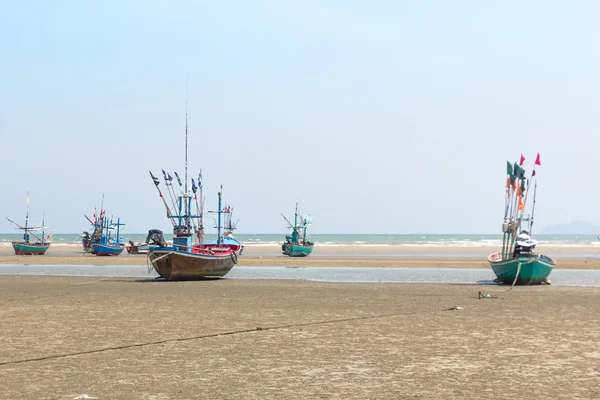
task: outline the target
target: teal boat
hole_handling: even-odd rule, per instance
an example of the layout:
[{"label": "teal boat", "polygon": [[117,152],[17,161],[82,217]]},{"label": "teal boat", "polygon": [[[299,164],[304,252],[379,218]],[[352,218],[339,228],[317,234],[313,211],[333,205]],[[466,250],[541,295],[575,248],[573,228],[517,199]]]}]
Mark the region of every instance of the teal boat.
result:
[{"label": "teal boat", "polygon": [[[489,255],[488,261],[496,276],[495,282],[504,284],[521,285],[550,284],[548,277],[556,264],[555,260],[548,256],[536,253],[535,248],[538,242],[531,238],[531,230],[533,226],[537,184],[535,166],[540,164],[540,156],[538,152],[530,177],[526,178],[526,171],[522,167],[525,158],[521,155],[520,162],[511,163],[507,161],[507,172],[504,222],[502,227],[503,233],[502,251]],[[530,184],[534,179],[533,202],[530,214],[525,214]]]},{"label": "teal boat", "polygon": [[293,224],[282,214],[283,217],[289,225],[292,230],[292,235],[286,235],[285,241],[282,245],[282,254],[292,257],[304,257],[309,255],[312,253],[314,246],[314,242],[309,241],[307,238],[307,229],[312,223],[312,216],[306,215],[303,217],[298,215],[298,203],[296,203],[295,215]]},{"label": "teal boat", "polygon": [[[19,224],[7,217],[8,222],[9,221],[18,227],[16,229],[23,231],[23,241],[17,241],[11,242],[16,255],[44,255],[52,243],[49,240],[51,234],[46,234],[46,231],[49,227],[44,226],[44,215],[42,219],[42,226],[31,226],[28,224],[29,210],[29,192],[27,198],[27,210],[26,214],[25,225],[23,226]],[[32,240],[32,236],[36,239],[38,240]]]}]

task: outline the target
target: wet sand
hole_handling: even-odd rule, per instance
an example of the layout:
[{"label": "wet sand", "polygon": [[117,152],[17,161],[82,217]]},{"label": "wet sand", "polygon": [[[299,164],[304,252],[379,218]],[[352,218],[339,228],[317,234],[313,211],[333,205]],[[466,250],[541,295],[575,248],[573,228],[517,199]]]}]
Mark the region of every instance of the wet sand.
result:
[{"label": "wet sand", "polygon": [[[339,247],[317,247],[309,257],[301,258],[292,258],[282,255],[279,246],[246,246],[243,254],[239,259],[239,266],[300,266],[323,267],[364,267],[421,268],[488,268],[487,255],[499,250],[494,248],[420,247],[386,246],[374,247],[349,246]],[[100,257],[84,253],[79,246],[53,246],[45,256],[15,256],[9,247],[0,248],[0,264],[108,265],[147,265],[147,256],[128,254],[124,251],[122,255],[115,257]],[[543,253],[558,259],[556,269],[600,269],[600,255],[596,248],[545,248]]]},{"label": "wet sand", "polygon": [[[145,280],[70,277],[0,276],[0,333],[0,399],[73,399],[83,393],[101,399],[403,399],[600,399],[600,293],[599,289],[548,286],[512,288],[479,285],[371,284],[226,279],[200,282],[168,282]],[[497,297],[478,300],[478,291]]]}]

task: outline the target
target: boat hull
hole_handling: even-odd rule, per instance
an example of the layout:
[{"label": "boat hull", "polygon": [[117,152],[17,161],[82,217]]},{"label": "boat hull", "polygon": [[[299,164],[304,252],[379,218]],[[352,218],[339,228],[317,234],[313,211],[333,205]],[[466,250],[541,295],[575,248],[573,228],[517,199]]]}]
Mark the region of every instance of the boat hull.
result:
[{"label": "boat hull", "polygon": [[214,248],[218,246],[226,247],[230,249],[238,255],[242,255],[244,247],[240,242],[234,239],[229,238],[225,238],[220,244],[215,240],[206,242],[201,245],[201,248],[207,250],[211,248]]},{"label": "boat hull", "polygon": [[50,243],[40,244],[33,243],[15,242],[11,242],[16,255],[44,255],[50,246]]},{"label": "boat hull", "polygon": [[[516,285],[533,285],[537,284],[548,283],[548,277],[556,264],[555,260],[548,256],[535,254],[527,255],[522,255],[518,257],[502,260],[499,253],[495,253],[487,257],[491,267],[497,277],[497,281],[506,284],[512,284],[514,281]],[[521,264],[520,271],[518,265]]]},{"label": "boat hull", "polygon": [[237,254],[229,252],[226,254],[208,255],[202,254],[196,254],[168,249],[150,251],[148,257],[153,267],[160,276],[167,280],[199,280],[207,278],[222,277],[226,275],[233,267],[237,262]]},{"label": "boat hull", "polygon": [[124,248],[118,245],[115,246],[103,244],[98,244],[94,243],[93,245],[92,243],[93,253],[97,256],[117,256],[121,254]]},{"label": "boat hull", "polygon": [[282,246],[282,254],[292,257],[305,257],[311,254],[315,245],[305,245],[285,243]]},{"label": "boat hull", "polygon": [[135,245],[129,245],[125,246],[125,250],[126,249],[128,254],[148,254],[150,250],[156,248],[159,246],[147,245],[137,245],[133,244]]}]

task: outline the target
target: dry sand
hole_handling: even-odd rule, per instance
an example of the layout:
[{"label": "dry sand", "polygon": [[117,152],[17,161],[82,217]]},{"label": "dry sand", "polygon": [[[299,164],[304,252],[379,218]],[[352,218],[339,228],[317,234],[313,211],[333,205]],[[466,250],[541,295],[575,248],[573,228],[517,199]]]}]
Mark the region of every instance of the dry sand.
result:
[{"label": "dry sand", "polygon": [[[104,399],[588,399],[600,399],[600,289],[545,286],[512,288],[476,285],[376,284],[325,283],[293,281],[223,280],[192,282],[70,277],[0,276],[0,399],[73,399],[82,394]],[[478,291],[494,294],[497,298],[477,300]]]},{"label": "dry sand", "polygon": [[[287,266],[344,267],[449,268],[490,268],[486,261],[487,255],[498,250],[494,248],[412,247],[392,246],[370,247],[351,246],[339,247],[316,247],[312,255],[305,258],[292,258],[282,255],[279,246],[247,246],[239,260],[239,266]],[[130,255],[125,252],[117,257],[99,257],[84,253],[79,246],[53,246],[45,256],[15,256],[10,247],[0,248],[0,264],[112,265],[147,265],[146,255]],[[558,258],[557,269],[600,269],[600,256],[595,248],[545,248],[543,253]]]}]

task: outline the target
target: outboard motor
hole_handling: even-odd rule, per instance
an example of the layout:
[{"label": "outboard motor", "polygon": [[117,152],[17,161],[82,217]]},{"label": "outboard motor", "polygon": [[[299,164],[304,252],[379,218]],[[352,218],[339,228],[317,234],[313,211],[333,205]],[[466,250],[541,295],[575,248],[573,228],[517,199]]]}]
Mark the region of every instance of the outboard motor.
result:
[{"label": "outboard motor", "polygon": [[160,247],[165,247],[165,243],[162,231],[157,229],[153,229],[149,230],[148,235],[146,239],[146,243],[151,243],[152,240],[152,244],[157,245]]}]

